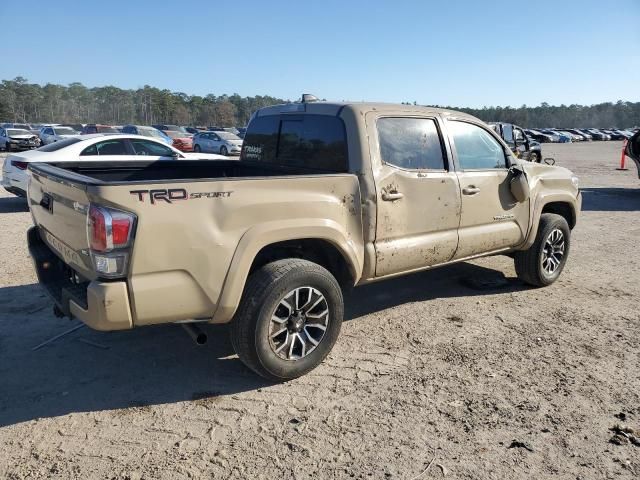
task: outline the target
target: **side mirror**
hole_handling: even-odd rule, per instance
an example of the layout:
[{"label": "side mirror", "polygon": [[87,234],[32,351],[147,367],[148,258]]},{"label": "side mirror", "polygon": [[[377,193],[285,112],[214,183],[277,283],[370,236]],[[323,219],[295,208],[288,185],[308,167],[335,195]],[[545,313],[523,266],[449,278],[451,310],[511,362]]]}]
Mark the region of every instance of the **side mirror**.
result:
[{"label": "side mirror", "polygon": [[626,142],[625,155],[635,160],[640,162],[640,131],[635,133],[633,137],[632,137]]},{"label": "side mirror", "polygon": [[530,188],[528,179],[526,174],[522,167],[518,166],[514,166],[510,168],[511,177],[510,184],[510,190],[512,194],[518,202],[524,202],[529,198],[530,194]]},{"label": "side mirror", "polygon": [[556,159],[548,157],[550,158],[545,158],[544,161],[546,164],[551,166],[555,165],[555,160]]}]

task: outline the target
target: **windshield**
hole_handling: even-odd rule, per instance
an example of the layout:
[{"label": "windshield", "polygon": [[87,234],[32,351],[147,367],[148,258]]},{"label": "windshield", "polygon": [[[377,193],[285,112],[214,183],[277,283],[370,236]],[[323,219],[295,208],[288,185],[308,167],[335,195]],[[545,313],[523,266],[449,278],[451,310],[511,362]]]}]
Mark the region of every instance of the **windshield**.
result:
[{"label": "windshield", "polygon": [[219,131],[215,133],[221,138],[225,140],[242,140],[238,136],[232,133],[223,131]]},{"label": "windshield", "polygon": [[30,131],[22,129],[9,129],[7,130],[8,136],[25,135],[33,135]]},{"label": "windshield", "polygon": [[70,128],[66,127],[57,127],[53,130],[55,130],[56,135],[74,135],[78,133],[74,130]]},{"label": "windshield", "polygon": [[149,137],[158,138],[164,139],[165,137],[161,132],[154,128],[138,128],[138,134],[141,135]]},{"label": "windshield", "polygon": [[98,133],[121,133],[116,128],[108,126],[97,126],[96,128]]},{"label": "windshield", "polygon": [[53,152],[59,150],[63,148],[81,141],[80,138],[75,137],[73,138],[69,138],[59,141],[48,144],[39,148],[38,151],[49,152]]},{"label": "windshield", "polygon": [[183,132],[169,130],[164,132],[166,135],[173,139],[180,138],[189,138],[192,136]]}]

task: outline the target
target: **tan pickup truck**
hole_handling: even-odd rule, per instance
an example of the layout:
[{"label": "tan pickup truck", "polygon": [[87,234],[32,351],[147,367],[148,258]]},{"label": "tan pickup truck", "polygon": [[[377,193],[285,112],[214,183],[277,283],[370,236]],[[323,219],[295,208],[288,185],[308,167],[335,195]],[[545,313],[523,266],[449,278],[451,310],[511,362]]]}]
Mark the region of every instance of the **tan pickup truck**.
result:
[{"label": "tan pickup truck", "polygon": [[575,226],[581,202],[577,178],[565,168],[519,161],[490,127],[473,117],[454,111],[404,105],[304,102],[264,108],[256,113],[249,124],[239,161],[92,162],[32,164],[28,196],[35,225],[28,233],[29,246],[40,281],[55,300],[57,314],[78,318],[97,330],[119,330],[161,323],[186,323],[193,334],[196,322],[231,323],[232,342],[241,360],[261,376],[281,380],[303,375],[319,364],[334,346],[343,320],[343,290],[355,286],[487,255],[512,254],[518,276],[530,285],[546,286],[559,277],[569,254],[571,228]]}]

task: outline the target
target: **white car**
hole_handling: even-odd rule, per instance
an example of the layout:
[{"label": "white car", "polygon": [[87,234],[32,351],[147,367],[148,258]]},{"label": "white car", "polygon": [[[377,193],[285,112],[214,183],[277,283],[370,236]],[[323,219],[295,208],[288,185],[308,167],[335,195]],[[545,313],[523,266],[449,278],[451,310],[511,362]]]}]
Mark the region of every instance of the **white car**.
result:
[{"label": "white car", "polygon": [[214,152],[223,155],[240,155],[242,147],[243,141],[240,137],[230,132],[224,131],[206,131],[195,134],[192,140],[194,152]]},{"label": "white car", "polygon": [[185,153],[160,141],[137,135],[116,134],[112,135],[90,134],[65,139],[42,147],[38,149],[9,155],[5,160],[3,168],[2,185],[7,191],[21,197],[26,197],[29,177],[28,164],[32,162],[94,161],[109,161],[174,160],[178,159],[193,160],[230,160],[226,157],[217,154]]},{"label": "white car", "polygon": [[24,129],[8,127],[2,127],[0,130],[0,148],[8,152],[14,150],[27,150],[36,148],[40,146],[40,141],[37,136],[32,133],[28,130]]},{"label": "white car", "polygon": [[68,138],[76,137],[80,135],[78,132],[69,127],[57,125],[44,126],[40,131],[39,137],[43,145],[47,145]]}]

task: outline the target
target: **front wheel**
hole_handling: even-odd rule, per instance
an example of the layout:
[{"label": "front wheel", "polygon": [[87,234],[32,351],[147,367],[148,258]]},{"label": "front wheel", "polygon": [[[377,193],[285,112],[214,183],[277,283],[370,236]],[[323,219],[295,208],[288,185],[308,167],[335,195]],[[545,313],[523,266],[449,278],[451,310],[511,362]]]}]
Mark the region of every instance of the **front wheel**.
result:
[{"label": "front wheel", "polygon": [[332,349],[339,335],[343,318],[343,299],[340,287],[333,275],[320,265],[304,260],[292,258],[272,262],[252,273],[247,281],[243,296],[231,326],[231,339],[233,346],[241,361],[256,373],[270,380],[283,381],[295,378],[307,373],[320,364]]},{"label": "front wheel", "polygon": [[565,266],[568,257],[570,246],[570,230],[566,220],[561,215],[546,213],[541,215],[538,231],[534,243],[528,250],[516,252],[514,256],[515,268],[518,277],[524,282],[537,287],[547,286],[556,281]]},{"label": "front wheel", "polygon": [[223,147],[220,147],[220,154],[224,156],[226,156],[228,155],[228,151],[226,147],[225,146],[221,146]]},{"label": "front wheel", "polygon": [[530,151],[529,161],[533,162],[534,163],[540,163],[541,159],[540,155],[538,152],[532,151],[531,153]]},{"label": "front wheel", "polygon": [[10,152],[11,150],[11,144],[8,142],[5,143],[5,148],[3,149],[7,152]]},{"label": "front wheel", "polygon": [[194,147],[194,152],[199,153],[201,153],[201,149],[200,145],[196,144]]}]

